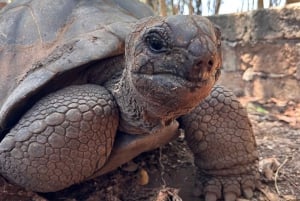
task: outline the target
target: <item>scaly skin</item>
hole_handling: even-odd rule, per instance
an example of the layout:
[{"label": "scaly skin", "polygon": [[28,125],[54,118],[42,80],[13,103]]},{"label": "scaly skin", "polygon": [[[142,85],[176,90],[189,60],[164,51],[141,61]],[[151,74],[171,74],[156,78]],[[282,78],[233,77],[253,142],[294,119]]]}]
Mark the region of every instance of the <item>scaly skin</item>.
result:
[{"label": "scaly skin", "polygon": [[79,86],[71,86],[50,94],[42,99],[32,108],[26,113],[20,121],[1,142],[0,147],[0,170],[3,175],[11,181],[29,189],[42,192],[56,191],[71,185],[82,181],[95,172],[95,170],[103,166],[110,154],[114,140],[118,124],[118,114],[116,105],[111,95],[105,88],[95,85],[83,85]]},{"label": "scaly skin", "polygon": [[220,86],[215,86],[209,96],[192,112],[182,117],[182,127],[185,129],[187,141],[195,157],[195,164],[200,168],[200,183],[199,187],[203,192],[206,201],[214,201],[223,197],[227,201],[235,200],[243,194],[246,198],[252,197],[258,177],[258,156],[255,139],[249,119],[245,110],[236,98],[231,92]]}]

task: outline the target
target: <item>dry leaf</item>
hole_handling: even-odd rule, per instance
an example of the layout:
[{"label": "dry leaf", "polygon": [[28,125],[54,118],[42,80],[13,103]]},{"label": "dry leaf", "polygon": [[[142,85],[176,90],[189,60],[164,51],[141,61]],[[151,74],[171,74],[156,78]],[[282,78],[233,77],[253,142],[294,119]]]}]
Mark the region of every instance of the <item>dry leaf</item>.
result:
[{"label": "dry leaf", "polygon": [[292,195],[284,195],[282,196],[285,201],[297,201],[297,200],[296,196]]},{"label": "dry leaf", "polygon": [[182,198],[178,195],[179,191],[180,190],[173,188],[171,188],[167,187],[169,188],[164,188],[160,190],[157,197],[154,201],[182,201]]},{"label": "dry leaf", "polygon": [[280,199],[278,195],[270,191],[269,187],[267,186],[263,186],[265,187],[260,187],[259,190],[266,196],[269,201],[280,201]]}]

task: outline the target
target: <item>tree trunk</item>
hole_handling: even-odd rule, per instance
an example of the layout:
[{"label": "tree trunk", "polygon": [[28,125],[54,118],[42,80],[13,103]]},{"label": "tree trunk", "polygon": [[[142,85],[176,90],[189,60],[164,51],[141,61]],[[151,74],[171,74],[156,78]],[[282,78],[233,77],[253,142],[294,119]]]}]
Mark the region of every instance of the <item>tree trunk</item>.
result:
[{"label": "tree trunk", "polygon": [[221,3],[221,0],[215,0],[215,6],[214,13],[215,15],[219,14],[220,7]]},{"label": "tree trunk", "polygon": [[176,15],[177,13],[176,12],[176,8],[174,6],[174,1],[172,0],[170,0],[171,7],[172,15]]},{"label": "tree trunk", "polygon": [[196,14],[198,15],[202,15],[202,1],[200,0],[196,0]]},{"label": "tree trunk", "polygon": [[163,16],[167,16],[167,8],[166,1],[165,0],[161,0],[159,1],[160,5],[160,15]]},{"label": "tree trunk", "polygon": [[257,5],[258,3],[258,9],[263,9],[264,7],[264,5],[263,0],[258,0]]},{"label": "tree trunk", "polygon": [[188,9],[189,7],[189,13],[190,15],[194,14],[194,8],[192,4],[193,0],[189,0]]},{"label": "tree trunk", "polygon": [[272,7],[273,5],[273,1],[271,0],[269,2],[269,7]]}]

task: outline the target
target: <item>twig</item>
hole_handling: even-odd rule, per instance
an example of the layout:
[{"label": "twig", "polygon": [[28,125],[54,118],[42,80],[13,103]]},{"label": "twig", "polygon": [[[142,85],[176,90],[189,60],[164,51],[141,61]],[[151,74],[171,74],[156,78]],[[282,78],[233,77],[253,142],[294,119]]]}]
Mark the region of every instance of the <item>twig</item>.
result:
[{"label": "twig", "polygon": [[165,188],[166,186],[166,182],[164,178],[165,168],[162,162],[162,147],[160,147],[159,150],[159,162],[161,169],[161,179],[163,183],[163,186],[161,187]]},{"label": "twig", "polygon": [[277,182],[278,175],[281,168],[287,163],[288,159],[287,157],[282,164],[278,167],[275,173],[275,179],[274,177],[275,183],[276,192],[279,194],[277,195],[281,195],[281,194],[278,187]]},{"label": "twig", "polygon": [[162,161],[162,147],[160,147],[159,150],[159,164],[161,168],[161,180],[163,184],[162,183],[162,188],[159,193],[157,199],[156,197],[156,201],[183,201],[181,197],[178,194],[179,190],[174,188],[168,187],[167,188],[167,183],[164,177],[165,171],[165,167]]}]

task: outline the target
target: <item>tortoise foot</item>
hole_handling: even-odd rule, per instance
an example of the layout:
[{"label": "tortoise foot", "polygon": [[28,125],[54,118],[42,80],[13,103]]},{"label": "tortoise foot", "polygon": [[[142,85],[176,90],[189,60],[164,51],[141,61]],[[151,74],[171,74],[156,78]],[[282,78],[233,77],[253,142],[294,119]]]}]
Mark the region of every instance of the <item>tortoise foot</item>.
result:
[{"label": "tortoise foot", "polygon": [[[254,193],[255,188],[259,186],[259,174],[257,170],[257,164],[253,164],[243,167],[239,167],[231,169],[226,170],[214,171],[213,174],[202,171],[200,171],[199,177],[196,186],[196,190],[205,197],[205,201],[215,201],[219,199],[222,199],[226,201],[234,201],[241,197],[248,199],[252,198]],[[248,170],[248,172],[238,174],[236,173],[243,170]]]}]

